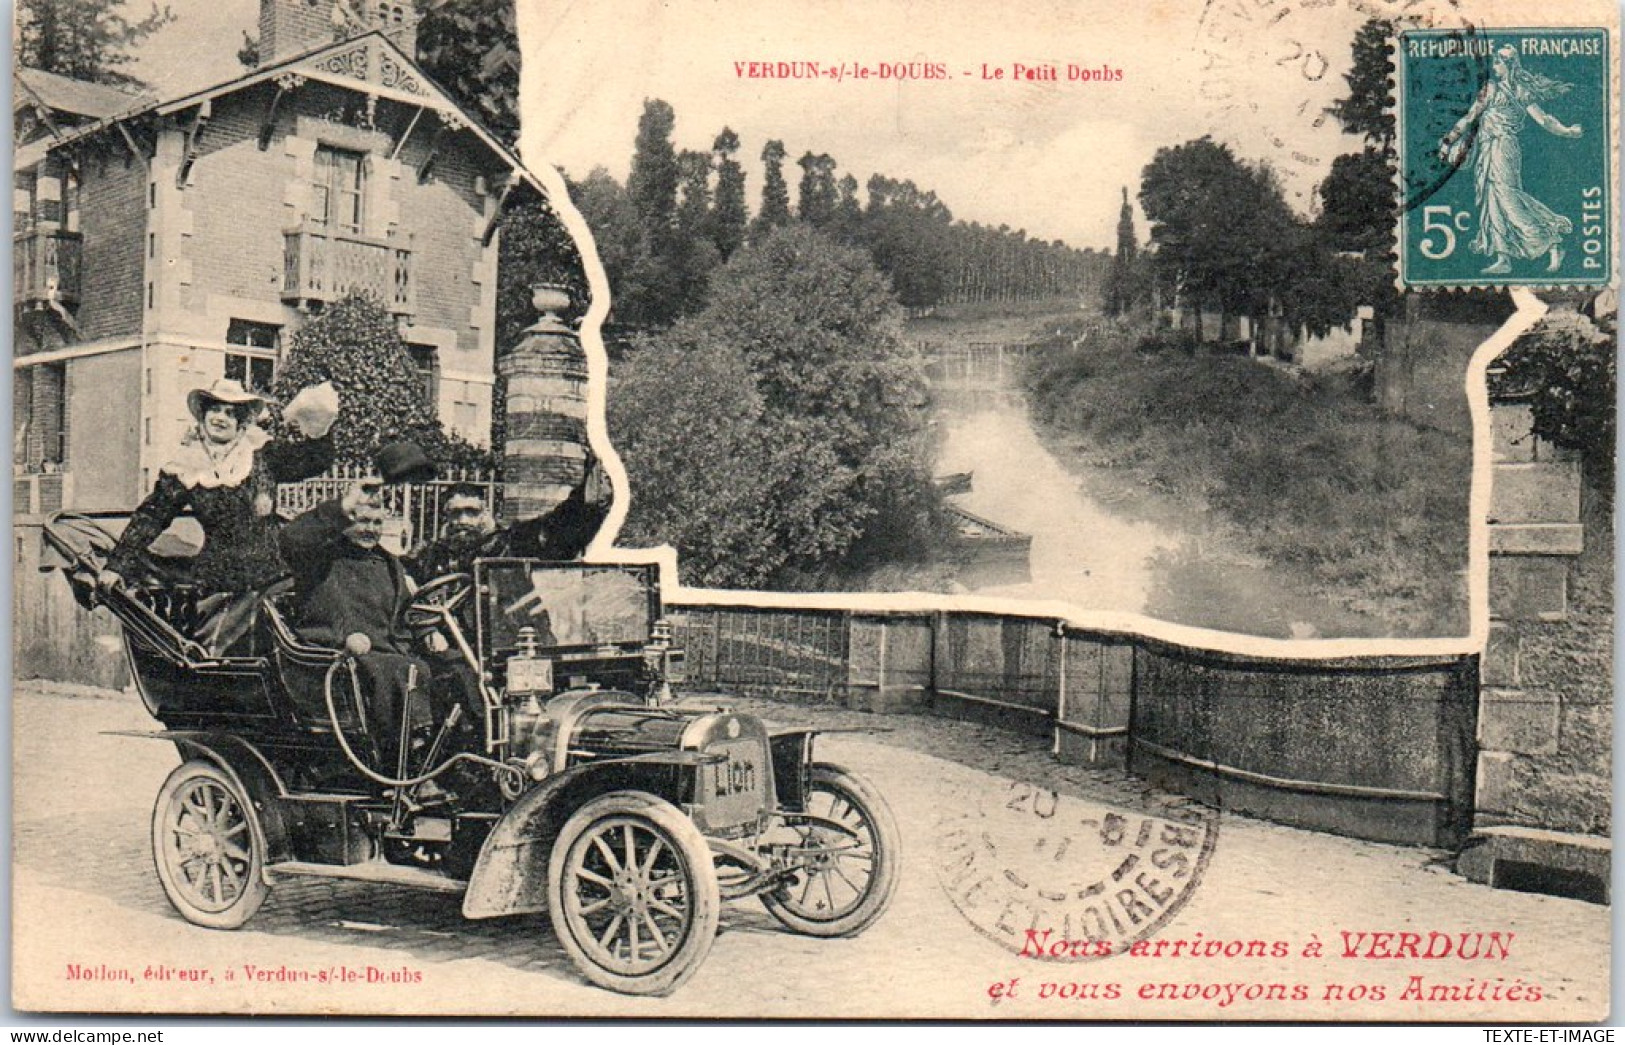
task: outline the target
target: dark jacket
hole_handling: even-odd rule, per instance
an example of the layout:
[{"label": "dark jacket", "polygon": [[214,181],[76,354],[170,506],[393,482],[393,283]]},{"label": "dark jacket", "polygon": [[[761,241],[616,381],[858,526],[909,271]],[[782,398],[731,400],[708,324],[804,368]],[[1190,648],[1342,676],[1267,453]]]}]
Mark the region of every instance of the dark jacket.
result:
[{"label": "dark jacket", "polygon": [[500,526],[490,534],[463,538],[447,536],[416,549],[406,560],[407,570],[422,584],[446,574],[471,571],[474,560],[482,558],[532,558],[550,561],[571,561],[582,556],[609,512],[608,499],[593,504],[586,501],[584,482],[575,487],[567,499],[545,514],[520,520],[510,525]]},{"label": "dark jacket", "polygon": [[367,634],[376,652],[411,653],[411,641],[402,616],[411,596],[404,568],[397,557],[379,546],[363,550],[343,535],[349,523],[338,500],[329,501],[299,516],[281,529],[281,553],[291,567],[294,579],[294,625],[305,640],[330,648],[342,648],[347,637],[354,633]]},{"label": "dark jacket", "polygon": [[107,567],[132,579],[143,572],[148,547],[189,507],[203,530],[205,544],[191,563],[192,579],[207,591],[240,592],[260,589],[288,572],[277,543],[278,518],[273,512],[261,511],[255,502],[263,494],[274,500],[276,484],[308,478],[326,470],[334,460],[331,436],[322,439],[268,442],[255,452],[254,474],[238,485],[189,485],[166,466],[148,497],[139,505],[108,559]]}]

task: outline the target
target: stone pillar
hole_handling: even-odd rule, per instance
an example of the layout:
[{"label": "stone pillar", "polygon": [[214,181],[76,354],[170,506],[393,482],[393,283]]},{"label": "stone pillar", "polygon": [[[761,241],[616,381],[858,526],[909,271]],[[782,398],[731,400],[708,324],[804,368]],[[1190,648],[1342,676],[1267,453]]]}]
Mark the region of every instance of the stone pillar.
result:
[{"label": "stone pillar", "polygon": [[[1608,636],[1598,636],[1597,608],[1576,609],[1572,587],[1586,538],[1581,522],[1582,475],[1575,456],[1534,436],[1530,407],[1513,400],[1492,405],[1493,456],[1489,567],[1490,631],[1481,663],[1474,838],[1460,857],[1459,871],[1477,881],[1607,900],[1609,845],[1584,797],[1590,791],[1608,792]],[[1602,607],[1603,628],[1611,621],[1611,607]]]},{"label": "stone pillar", "polygon": [[587,453],[587,359],[576,332],[555,313],[568,305],[568,296],[553,288],[539,289],[535,300],[542,317],[526,331],[520,342],[498,361],[498,371],[507,380],[504,515],[510,521],[541,515],[561,503],[585,477]]},{"label": "stone pillar", "polygon": [[848,669],[846,705],[855,709],[880,713],[922,713],[930,707],[932,686],[933,628],[930,618],[899,616],[861,616],[854,614],[848,617]]},{"label": "stone pillar", "polygon": [[1091,636],[1065,631],[1059,639],[1059,693],[1053,749],[1059,762],[1096,768],[1126,768],[1133,680],[1134,647],[1127,643],[1110,643]]}]

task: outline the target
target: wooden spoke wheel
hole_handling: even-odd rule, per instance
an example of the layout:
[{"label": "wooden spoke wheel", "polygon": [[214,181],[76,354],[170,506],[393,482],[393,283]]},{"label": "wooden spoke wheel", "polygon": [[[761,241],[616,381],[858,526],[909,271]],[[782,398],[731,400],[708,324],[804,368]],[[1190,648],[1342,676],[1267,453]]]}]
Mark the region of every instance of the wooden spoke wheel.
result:
[{"label": "wooden spoke wheel", "polygon": [[811,782],[804,814],[786,814],[785,830],[794,833],[790,858],[797,872],[776,889],[762,894],[763,905],[782,925],[802,934],[824,937],[852,935],[868,927],[887,908],[897,883],[900,839],[890,808],[867,782],[840,766],[816,762],[811,768]]},{"label": "wooden spoke wheel", "polygon": [[154,809],[152,837],[156,871],[168,900],[187,921],[210,928],[229,929],[240,927],[258,910],[269,890],[265,877],[263,844],[250,801],[231,778],[216,765],[203,761],[189,761],[172,772],[160,790]]},{"label": "wooden spoke wheel", "polygon": [[614,792],[588,802],[566,824],[555,842],[549,869],[549,902],[556,935],[581,972],[593,983],[625,994],[667,994],[689,978],[705,959],[717,931],[721,896],[708,844],[690,819],[670,804],[643,792]]}]

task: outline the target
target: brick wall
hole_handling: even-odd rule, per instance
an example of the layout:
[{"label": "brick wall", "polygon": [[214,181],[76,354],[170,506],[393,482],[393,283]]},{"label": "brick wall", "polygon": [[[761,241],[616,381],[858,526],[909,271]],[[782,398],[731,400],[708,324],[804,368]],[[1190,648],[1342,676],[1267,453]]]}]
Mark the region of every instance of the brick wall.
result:
[{"label": "brick wall", "polygon": [[77,313],[81,337],[84,341],[139,333],[142,328],[148,179],[146,165],[132,157],[122,145],[108,140],[90,151],[81,164],[81,229],[83,237],[81,305]]},{"label": "brick wall", "polygon": [[267,64],[333,42],[332,5],[318,0],[261,0],[259,14],[259,42],[261,62]]},{"label": "brick wall", "polygon": [[[285,186],[295,173],[295,164],[280,141],[292,127],[291,113],[278,120],[278,137],[262,152],[257,145],[261,122],[275,89],[270,85],[263,86],[217,101],[187,182],[176,203],[189,219],[190,233],[178,246],[189,263],[189,282],[178,302],[190,312],[206,312],[210,294],[239,297],[279,306],[283,267],[283,231],[298,221],[284,203]],[[224,340],[230,316],[213,317],[211,337]]]},{"label": "brick wall", "polygon": [[[433,118],[426,115],[395,161],[387,156],[412,116],[410,108],[379,102],[376,132],[321,119],[356,101],[355,95],[311,82],[284,98],[269,148],[260,151],[257,140],[273,88],[269,85],[223,99],[216,104],[182,199],[192,229],[182,248],[190,283],[179,299],[188,312],[202,312],[218,296],[280,304],[285,232],[305,218],[312,200],[310,158],[317,144],[369,151],[366,234],[411,237],[418,305],[412,325],[450,330],[456,337],[454,351],[443,354],[442,367],[491,373],[491,354],[481,351],[481,329],[472,323],[482,303],[482,287],[475,282],[476,268],[488,255],[477,236],[485,200],[475,191],[476,167],[466,135],[457,145],[445,138],[431,177],[420,186],[415,173],[427,155]],[[226,315],[210,316],[217,337],[224,338]],[[299,318],[290,310],[286,319],[291,326]]]}]

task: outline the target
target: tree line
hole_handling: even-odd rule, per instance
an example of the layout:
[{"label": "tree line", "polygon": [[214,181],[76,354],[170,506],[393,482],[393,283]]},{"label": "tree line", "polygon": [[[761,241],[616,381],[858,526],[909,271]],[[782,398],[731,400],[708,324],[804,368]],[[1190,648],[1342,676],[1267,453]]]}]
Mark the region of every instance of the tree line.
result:
[{"label": "tree line", "polygon": [[1092,295],[1104,277],[1109,258],[1103,253],[1028,237],[1025,231],[956,220],[938,195],[907,180],[874,173],[862,186],[827,153],[804,152],[797,161],[793,194],[788,152],[780,139],[767,140],[759,155],[761,188],[752,214],[740,138],[730,127],[720,130],[708,150],[678,149],[674,142],[676,112],[666,101],[650,99],[639,119],[630,171],[624,186],[601,166],[572,184],[572,194],[593,232],[615,299],[610,322],[623,331],[660,329],[703,308],[711,274],[746,243],[793,223],[805,224],[836,243],[865,251],[890,281],[901,305],[915,310],[948,303],[1028,300],[1064,294]]}]

